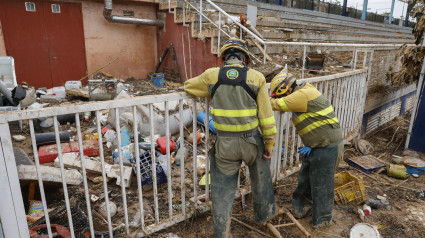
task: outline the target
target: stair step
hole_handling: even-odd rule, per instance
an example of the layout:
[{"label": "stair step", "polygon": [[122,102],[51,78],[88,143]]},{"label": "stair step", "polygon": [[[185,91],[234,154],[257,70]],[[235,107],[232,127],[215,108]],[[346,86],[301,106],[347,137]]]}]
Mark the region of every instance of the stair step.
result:
[{"label": "stair step", "polygon": [[178,5],[177,1],[171,1],[170,3],[167,1],[162,1],[164,2],[160,2],[159,6],[159,10],[162,11],[172,9],[174,9],[178,7]]}]

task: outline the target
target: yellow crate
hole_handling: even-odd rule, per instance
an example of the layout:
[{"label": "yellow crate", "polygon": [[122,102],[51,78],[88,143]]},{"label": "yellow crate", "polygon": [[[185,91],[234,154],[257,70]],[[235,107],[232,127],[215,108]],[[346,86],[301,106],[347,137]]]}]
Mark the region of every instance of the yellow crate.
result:
[{"label": "yellow crate", "polygon": [[352,175],[346,171],[345,172],[339,173],[335,175],[335,200],[336,204],[340,205],[351,204],[360,204],[364,202],[368,197],[368,196],[363,183],[363,179]]}]

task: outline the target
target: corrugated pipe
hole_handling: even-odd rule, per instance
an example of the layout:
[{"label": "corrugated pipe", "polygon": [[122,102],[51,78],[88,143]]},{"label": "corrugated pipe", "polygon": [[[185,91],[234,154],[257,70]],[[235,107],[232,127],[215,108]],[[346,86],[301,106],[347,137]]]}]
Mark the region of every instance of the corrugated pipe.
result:
[{"label": "corrugated pipe", "polygon": [[128,17],[118,16],[112,15],[112,0],[106,0],[104,1],[105,5],[103,13],[104,16],[107,21],[115,23],[133,24],[140,25],[146,25],[163,27],[164,25],[164,21],[162,20],[151,19],[147,19]]}]

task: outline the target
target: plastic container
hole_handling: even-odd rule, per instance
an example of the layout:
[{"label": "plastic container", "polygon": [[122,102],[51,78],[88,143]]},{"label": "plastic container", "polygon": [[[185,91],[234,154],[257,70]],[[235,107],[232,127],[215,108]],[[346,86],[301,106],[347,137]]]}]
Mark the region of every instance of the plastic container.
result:
[{"label": "plastic container", "polygon": [[[158,138],[156,141],[156,142],[159,147],[161,153],[164,154],[166,153],[166,136],[165,136]],[[174,141],[170,138],[170,151],[173,151],[176,145]]]},{"label": "plastic container", "polygon": [[0,82],[1,82],[10,90],[11,90],[17,86],[17,82],[16,78],[14,61],[13,57],[7,56],[3,57],[0,57]]},{"label": "plastic container", "polygon": [[158,87],[164,87],[164,74],[162,73],[153,73],[151,76],[153,84]]},{"label": "plastic container", "polygon": [[96,80],[92,79],[94,80],[88,80],[89,92],[89,100],[92,101],[97,101],[110,100],[114,99],[114,98],[116,94],[116,89],[117,81],[116,79],[102,80]]},{"label": "plastic container", "polygon": [[336,204],[340,205],[347,204],[356,204],[358,205],[364,202],[368,197],[363,183],[363,179],[352,175],[348,171],[344,171],[346,172],[339,173],[335,175],[335,200]]},{"label": "plastic container", "polygon": [[364,204],[363,207],[363,211],[365,215],[370,215],[372,210],[371,211],[371,207],[366,204]]},{"label": "plastic container", "polygon": [[379,238],[380,236],[380,235],[377,229],[374,227],[368,224],[364,223],[360,223],[353,226],[350,231],[350,238]]},{"label": "plastic container", "polygon": [[[141,155],[140,158],[140,163],[141,181],[142,185],[152,185],[153,183],[152,168],[152,163],[151,152],[147,151]],[[156,176],[158,186],[160,184],[167,183],[167,177],[165,172],[161,166],[159,162],[156,162]],[[134,171],[137,167],[134,165],[134,167],[133,165]]]},{"label": "plastic container", "polygon": [[66,97],[66,92],[65,87],[61,86],[62,87],[54,87],[52,88],[53,94],[60,98],[61,99]]},{"label": "plastic container", "polygon": [[404,165],[400,165],[390,164],[388,165],[387,166],[387,174],[388,176],[400,179],[406,179],[407,177],[407,173],[406,168]]},{"label": "plastic container", "polygon": [[378,170],[385,167],[387,165],[381,161],[373,156],[369,155],[363,155],[365,156],[360,156],[347,159],[348,164],[358,168],[362,170],[362,171],[366,173],[370,173]]},{"label": "plastic container", "polygon": [[[206,113],[204,112],[199,112],[197,115],[197,122],[203,126],[205,126],[204,123],[206,115]],[[217,132],[214,125],[213,120],[211,116],[209,116],[209,129],[213,134],[217,134]]]},{"label": "plastic container", "polygon": [[68,90],[76,88],[82,88],[82,84],[81,81],[67,81],[65,84],[65,89]]}]

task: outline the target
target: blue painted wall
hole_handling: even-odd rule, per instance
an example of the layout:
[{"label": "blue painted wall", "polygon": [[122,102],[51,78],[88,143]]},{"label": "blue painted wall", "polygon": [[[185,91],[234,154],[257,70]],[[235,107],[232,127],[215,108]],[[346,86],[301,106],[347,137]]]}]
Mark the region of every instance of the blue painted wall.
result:
[{"label": "blue painted wall", "polygon": [[412,133],[409,144],[408,148],[416,151],[425,152],[425,100],[424,89],[425,83],[423,82],[421,86],[421,93],[418,100],[418,109],[415,121],[413,126]]}]

